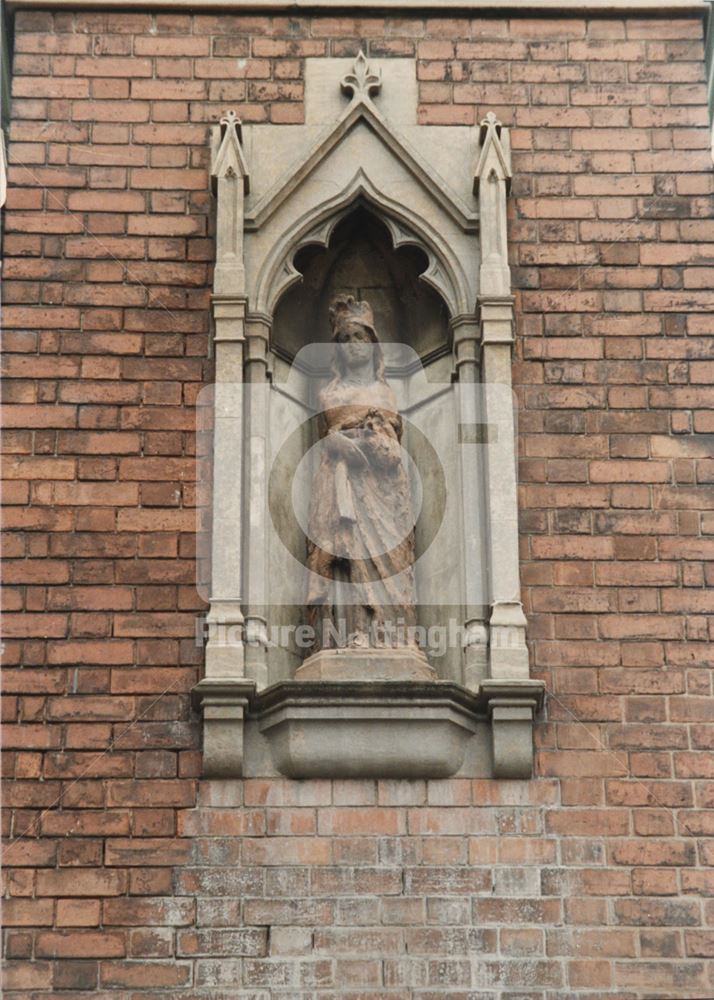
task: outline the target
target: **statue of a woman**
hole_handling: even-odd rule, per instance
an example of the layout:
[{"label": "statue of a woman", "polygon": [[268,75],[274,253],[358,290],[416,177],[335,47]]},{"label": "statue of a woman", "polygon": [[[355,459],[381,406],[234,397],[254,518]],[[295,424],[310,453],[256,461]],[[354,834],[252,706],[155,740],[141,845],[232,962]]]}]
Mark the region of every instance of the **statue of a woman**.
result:
[{"label": "statue of a woman", "polygon": [[322,448],[319,466],[313,481],[309,515],[307,621],[314,631],[315,641],[310,653],[329,649],[410,651],[426,668],[426,659],[415,644],[414,527],[409,479],[401,451],[402,424],[393,392],[385,381],[383,357],[369,303],[341,295],[331,303],[330,314],[335,350],[332,379],[319,395]]}]

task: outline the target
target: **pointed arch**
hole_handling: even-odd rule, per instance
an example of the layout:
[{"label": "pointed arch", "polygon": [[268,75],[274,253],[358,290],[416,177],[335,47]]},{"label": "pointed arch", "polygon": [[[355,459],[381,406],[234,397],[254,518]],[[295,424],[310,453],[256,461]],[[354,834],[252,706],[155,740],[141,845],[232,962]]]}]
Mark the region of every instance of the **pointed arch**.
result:
[{"label": "pointed arch", "polygon": [[452,318],[474,307],[469,300],[469,283],[461,263],[442,236],[404,203],[398,203],[379,192],[361,167],[340,193],[312,208],[295,220],[276,242],[259,271],[255,285],[255,311],[272,315],[278,301],[286,291],[303,277],[294,264],[295,254],[311,244],[327,248],[335,228],[343,218],[361,204],[373,213],[388,229],[395,249],[408,245],[419,247],[427,257],[428,266],[420,277],[442,297]]}]

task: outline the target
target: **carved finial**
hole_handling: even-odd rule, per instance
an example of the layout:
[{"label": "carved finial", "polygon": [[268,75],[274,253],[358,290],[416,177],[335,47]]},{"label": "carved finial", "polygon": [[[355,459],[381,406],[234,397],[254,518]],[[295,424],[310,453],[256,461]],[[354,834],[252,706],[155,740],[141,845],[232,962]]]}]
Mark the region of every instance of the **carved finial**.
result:
[{"label": "carved finial", "polygon": [[483,144],[487,134],[490,130],[495,130],[496,136],[500,138],[501,134],[502,124],[493,111],[489,111],[480,123],[480,143]]},{"label": "carved finial", "polygon": [[341,82],[341,89],[355,98],[364,99],[378,92],[382,86],[382,77],[380,69],[372,70],[364,53],[361,49],[353,64],[352,71],[344,76]]},{"label": "carved finial", "polygon": [[474,184],[474,193],[478,192],[479,185],[482,178],[488,181],[504,180],[508,189],[511,176],[510,151],[510,144],[508,136],[508,130],[504,128],[493,111],[489,111],[480,123],[480,151],[475,169]]},{"label": "carved finial", "polygon": [[229,108],[220,119],[221,131],[223,135],[228,128],[235,128],[236,131],[239,138],[242,138],[241,131],[242,122],[235,111]]},{"label": "carved finial", "polygon": [[223,177],[230,178],[243,177],[244,193],[249,192],[249,172],[242,145],[242,138],[241,121],[234,110],[227,110],[219,120],[219,124],[212,129],[211,173],[214,178]]}]

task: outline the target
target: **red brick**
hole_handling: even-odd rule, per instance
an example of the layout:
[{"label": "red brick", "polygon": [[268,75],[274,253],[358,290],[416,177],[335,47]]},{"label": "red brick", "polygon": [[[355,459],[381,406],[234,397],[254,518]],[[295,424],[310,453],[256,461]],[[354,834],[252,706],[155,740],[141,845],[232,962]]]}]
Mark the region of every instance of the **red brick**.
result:
[{"label": "red brick", "polygon": [[38,934],[36,941],[36,953],[38,957],[49,958],[98,958],[122,956],[125,952],[124,935],[91,931],[67,931],[45,932]]},{"label": "red brick", "polygon": [[614,863],[621,865],[693,865],[695,858],[695,852],[694,845],[690,843],[679,843],[675,841],[649,841],[636,840],[623,842],[610,847],[610,854]]},{"label": "red brick", "polygon": [[189,806],[193,804],[194,796],[193,782],[174,780],[148,781],[122,781],[113,782],[109,789],[108,804],[112,806]]},{"label": "red brick", "polygon": [[627,761],[614,754],[603,755],[601,751],[557,752],[544,751],[539,754],[540,766],[540,773],[546,776],[577,777],[592,775],[597,776],[624,776],[627,772]]},{"label": "red brick", "polygon": [[22,962],[7,962],[3,977],[3,984],[6,991],[21,990],[43,990],[50,989],[52,984],[52,967],[50,963],[42,961]]},{"label": "red brick", "polygon": [[68,896],[77,897],[116,896],[125,894],[127,885],[127,877],[125,872],[113,870],[109,871],[85,869],[80,872],[68,869],[53,871],[40,871],[37,877],[37,895],[42,896]]},{"label": "red brick", "polygon": [[90,927],[99,925],[101,905],[99,900],[78,899],[58,899],[56,906],[56,923],[58,927]]},{"label": "red brick", "polygon": [[371,834],[394,835],[406,833],[406,817],[403,812],[397,809],[384,808],[369,808],[361,807],[324,810],[318,815],[318,833],[331,835],[356,834]]},{"label": "red brick", "polygon": [[578,810],[568,809],[561,812],[550,812],[546,818],[546,828],[548,832],[558,834],[562,836],[586,836],[597,832],[598,836],[610,837],[627,835],[629,831],[629,816],[626,810]]},{"label": "red brick", "polygon": [[327,838],[305,837],[274,837],[265,839],[250,839],[245,841],[243,853],[245,862],[250,865],[267,866],[290,864],[295,865],[313,865],[318,866],[331,864],[332,858],[331,841]]},{"label": "red brick", "polygon": [[164,838],[148,839],[133,838],[128,840],[110,840],[106,842],[105,857],[105,863],[109,866],[146,866],[179,865],[187,863],[191,857],[191,842],[187,840],[168,840]]}]

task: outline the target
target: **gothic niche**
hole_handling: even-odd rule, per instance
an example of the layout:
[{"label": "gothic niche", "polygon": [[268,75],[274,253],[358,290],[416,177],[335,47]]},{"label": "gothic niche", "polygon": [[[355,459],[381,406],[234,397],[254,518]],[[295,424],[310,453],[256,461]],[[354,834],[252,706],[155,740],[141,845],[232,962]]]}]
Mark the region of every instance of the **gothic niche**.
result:
[{"label": "gothic niche", "polygon": [[[211,176],[217,198],[213,308],[216,372],[214,416],[210,606],[204,676],[194,690],[194,703],[204,717],[204,772],[211,777],[281,773],[290,777],[445,777],[453,774],[528,777],[532,766],[532,721],[543,700],[543,683],[530,678],[519,580],[513,401],[510,388],[513,312],[507,252],[506,199],[511,175],[509,133],[491,112],[477,126],[420,126],[415,61],[406,59],[368,60],[362,52],[357,59],[306,59],[304,125],[244,125],[229,111],[211,131]],[[385,626],[393,615],[418,629],[459,626],[440,655],[422,645],[423,632],[397,639]],[[273,628],[337,623],[348,622],[343,638],[273,641]]]}]

